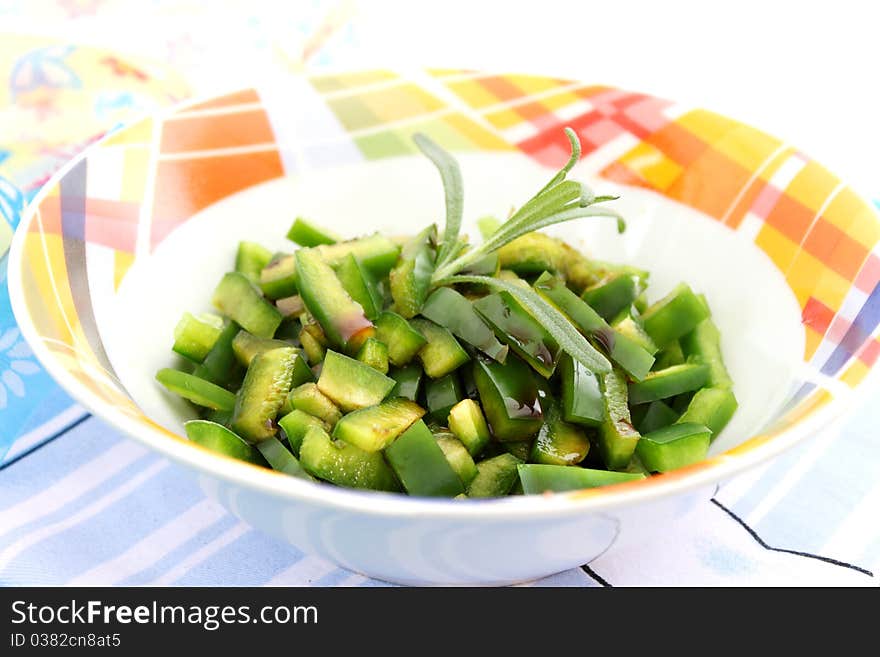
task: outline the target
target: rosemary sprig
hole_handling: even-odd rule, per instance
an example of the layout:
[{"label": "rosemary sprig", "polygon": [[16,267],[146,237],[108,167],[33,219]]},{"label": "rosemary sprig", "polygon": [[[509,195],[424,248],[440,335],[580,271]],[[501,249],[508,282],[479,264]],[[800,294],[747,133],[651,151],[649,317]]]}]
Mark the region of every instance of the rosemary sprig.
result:
[{"label": "rosemary sprig", "polygon": [[419,147],[434,163],[440,172],[445,191],[447,215],[443,239],[439,246],[432,283],[435,287],[439,281],[452,276],[519,237],[530,232],[555,224],[583,217],[605,216],[617,219],[619,232],[626,228],[623,219],[615,210],[597,205],[618,197],[606,196],[596,197],[587,185],[565,179],[567,174],[578,160],[581,152],[580,142],[575,132],[570,128],[566,128],[565,133],[571,145],[571,156],[563,168],[533,197],[524,204],[486,240],[479,247],[456,254],[463,211],[463,193],[460,171],[454,157],[423,135],[416,135],[414,139]]},{"label": "rosemary sprig", "polygon": [[461,283],[482,284],[492,289],[507,291],[540,321],[563,349],[587,368],[597,373],[609,372],[611,368],[609,361],[586,340],[563,314],[531,289],[492,277],[461,275],[468,267],[521,236],[551,225],[583,217],[605,216],[615,218],[621,233],[626,226],[618,212],[599,204],[618,198],[613,196],[595,196],[588,186],[565,178],[580,158],[581,148],[579,139],[571,128],[564,128],[571,146],[571,157],[543,188],[516,211],[476,248],[468,249],[466,241],[459,237],[463,213],[463,183],[458,163],[451,155],[424,135],[416,134],[414,140],[419,149],[431,160],[439,171],[444,188],[446,209],[446,222],[442,239],[438,245],[433,274],[424,283],[433,288]]}]

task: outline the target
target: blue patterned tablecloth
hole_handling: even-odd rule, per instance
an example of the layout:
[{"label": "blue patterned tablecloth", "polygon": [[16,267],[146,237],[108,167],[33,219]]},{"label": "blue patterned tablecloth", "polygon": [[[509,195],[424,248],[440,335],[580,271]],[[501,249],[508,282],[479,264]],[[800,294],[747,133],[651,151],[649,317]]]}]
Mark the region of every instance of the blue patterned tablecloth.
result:
[{"label": "blue patterned tablecloth", "polygon": [[[189,473],[123,436],[75,404],[36,363],[11,315],[6,284],[6,258],[0,255],[0,585],[305,585],[382,586],[378,582],[334,566],[248,527],[202,493]],[[836,429],[814,437],[771,463],[725,484],[684,521],[637,547],[614,549],[585,566],[536,582],[540,585],[574,586],[637,585],[877,585],[880,566],[880,442],[876,437],[880,411],[875,395]],[[5,252],[13,228],[46,167],[10,168],[8,160],[19,144],[0,142],[0,254]],[[56,71],[49,70],[35,85],[52,85]],[[13,71],[0,71],[0,80],[11,79]],[[89,135],[77,135],[76,144]]]}]

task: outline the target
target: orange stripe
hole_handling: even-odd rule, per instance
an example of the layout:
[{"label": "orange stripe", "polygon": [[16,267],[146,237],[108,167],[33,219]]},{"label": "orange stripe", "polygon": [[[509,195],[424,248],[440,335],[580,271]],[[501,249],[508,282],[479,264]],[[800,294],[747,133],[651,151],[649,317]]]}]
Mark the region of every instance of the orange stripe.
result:
[{"label": "orange stripe", "polygon": [[197,212],[211,204],[231,194],[251,186],[283,175],[283,167],[278,151],[266,151],[241,154],[166,161],[159,162],[156,177],[151,239],[151,244],[155,247],[175,228]]},{"label": "orange stripe", "polygon": [[164,122],[160,150],[163,154],[246,146],[274,142],[274,135],[265,109],[259,108],[240,113],[190,117]]}]

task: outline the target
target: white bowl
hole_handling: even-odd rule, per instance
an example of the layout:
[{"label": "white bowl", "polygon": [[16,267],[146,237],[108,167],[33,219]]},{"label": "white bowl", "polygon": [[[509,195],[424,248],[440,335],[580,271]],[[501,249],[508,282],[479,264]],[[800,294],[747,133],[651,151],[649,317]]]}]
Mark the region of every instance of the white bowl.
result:
[{"label": "white bowl", "polygon": [[[705,156],[684,162],[697,134],[717,153],[758,151],[770,137],[720,116],[670,110],[657,99],[584,85],[584,94],[548,112],[542,133],[531,120],[513,124],[503,113],[530,101],[530,95],[487,111],[460,82],[478,83],[481,75],[444,72],[421,85],[383,76],[285,81],[286,88],[243,92],[185,106],[135,124],[98,144],[49,183],[31,206],[13,243],[8,272],[13,305],[21,330],[45,367],[74,397],[123,432],[188,467],[208,492],[246,522],[350,569],[389,581],[420,584],[505,583],[532,579],[584,564],[615,545],[636,542],[680,518],[721,481],[773,457],[838,417],[864,386],[874,361],[871,330],[853,348],[842,360],[827,325],[824,338],[809,311],[818,301],[835,317],[857,319],[866,303],[852,307],[873,265],[868,254],[880,222],[866,203],[854,200],[859,219],[840,229],[823,198],[813,199],[817,219],[785,248],[769,229],[797,220],[796,209],[775,217],[780,201],[799,201],[796,178],[774,178],[793,155],[754,164],[736,189]],[[193,409],[155,385],[154,372],[177,362],[170,351],[172,329],[183,311],[207,311],[215,282],[232,267],[238,240],[253,240],[277,250],[290,249],[283,237],[294,215],[304,215],[351,237],[376,230],[403,235],[443,216],[442,191],[434,169],[424,157],[412,154],[402,135],[421,129],[457,153],[464,176],[466,218],[504,214],[543,186],[550,170],[540,162],[561,164],[565,155],[552,145],[563,121],[577,126],[588,150],[571,177],[590,181],[597,192],[621,194],[616,206],[628,219],[628,230],[620,236],[608,219],[582,220],[549,230],[601,259],[633,263],[651,270],[650,296],[656,299],[682,279],[706,295],[723,336],[723,350],[741,406],[702,464],[640,482],[584,491],[483,501],[428,500],[313,484],[234,461],[196,447],[183,438],[182,424]],[[629,97],[671,115],[647,135],[618,127],[616,136],[596,127],[611,114],[594,108],[616,107]],[[377,120],[377,95],[389,94],[390,108],[415,112],[415,119],[401,127],[401,116]],[[830,226],[848,239],[811,251],[813,231]],[[842,272],[840,248],[862,244],[865,261]],[[531,78],[542,100],[560,82]],[[406,91],[422,103],[408,106],[399,97]],[[797,263],[802,254],[817,260],[812,269]],[[658,140],[672,125],[682,133]],[[445,98],[436,85],[459,98]],[[526,88],[520,75],[508,79]]]}]

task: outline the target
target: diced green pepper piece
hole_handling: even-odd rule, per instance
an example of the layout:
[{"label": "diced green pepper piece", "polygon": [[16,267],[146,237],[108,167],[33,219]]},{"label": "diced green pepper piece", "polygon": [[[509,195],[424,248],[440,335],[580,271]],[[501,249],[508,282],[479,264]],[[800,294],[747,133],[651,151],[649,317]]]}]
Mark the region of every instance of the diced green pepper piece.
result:
[{"label": "diced green pepper piece", "polygon": [[160,370],[156,375],[157,381],[170,391],[181,396],[195,404],[211,409],[228,411],[235,407],[235,395],[229,391],[194,375],[172,369],[166,368]]},{"label": "diced green pepper piece", "polygon": [[544,378],[549,378],[555,370],[560,352],[559,345],[546,329],[508,292],[505,291],[488,295],[473,303],[473,307],[489,324],[498,336]]},{"label": "diced green pepper piece", "polygon": [[336,268],[336,273],[343,287],[353,300],[361,305],[367,318],[373,321],[383,309],[383,299],[380,293],[378,283],[371,273],[363,266],[353,254],[348,254]]},{"label": "diced green pepper piece", "polygon": [[398,397],[374,406],[355,411],[346,415],[337,423],[333,432],[333,437],[347,442],[369,452],[381,451],[425,414],[425,410],[414,402]]},{"label": "diced green pepper piece", "polygon": [[705,385],[707,381],[709,369],[707,365],[700,363],[688,363],[669,367],[665,369],[651,372],[642,381],[630,383],[629,388],[629,402],[634,405],[668,398],[678,394],[699,389]]},{"label": "diced green pepper piece", "polygon": [[505,453],[481,461],[476,464],[477,474],[468,487],[467,494],[469,498],[482,498],[501,497],[507,495],[515,485],[518,479],[517,466],[521,465],[521,461],[511,454]]},{"label": "diced green pepper piece", "polygon": [[379,404],[385,398],[395,385],[395,381],[373,368],[359,361],[333,351],[328,351],[325,357],[317,385],[322,392],[346,412]]},{"label": "diced green pepper piece", "polygon": [[357,360],[369,366],[383,374],[387,374],[389,370],[389,366],[388,347],[382,342],[374,338],[368,338],[361,347],[357,355]]},{"label": "diced green pepper piece", "polygon": [[389,376],[394,379],[396,383],[388,397],[400,397],[415,401],[417,400],[423,373],[422,367],[415,362],[402,368],[395,368],[389,372]]},{"label": "diced green pepper piece", "polygon": [[436,496],[453,497],[464,492],[464,487],[460,478],[450,464],[431,432],[422,420],[418,420],[385,449],[385,457],[406,490],[410,495],[423,496]]},{"label": "diced green pepper piece", "polygon": [[545,272],[534,282],[534,288],[541,296],[554,305],[569,318],[582,333],[596,341],[612,359],[635,379],[640,380],[649,372],[654,360],[653,355],[631,338],[615,330],[585,302],[565,286],[565,283]]},{"label": "diced green pepper piece", "polygon": [[341,412],[331,399],[322,393],[314,383],[305,383],[291,390],[288,400],[291,409],[300,410],[321,419],[332,429],[342,416]]},{"label": "diced green pepper piece", "polygon": [[291,345],[285,341],[269,338],[260,338],[253,335],[242,329],[232,341],[232,347],[238,362],[247,367],[256,356],[274,349],[286,347],[291,347]]},{"label": "diced green pepper piece", "polygon": [[284,432],[290,445],[291,450],[294,455],[298,456],[303,438],[308,429],[313,426],[318,426],[326,431],[330,431],[331,427],[325,422],[319,418],[298,409],[294,409],[278,420],[278,424]]},{"label": "diced green pepper piece", "polygon": [[363,307],[346,292],[333,270],[322,258],[317,249],[300,249],[296,254],[297,278],[300,294],[308,311],[319,323],[331,346],[355,352],[366,339],[373,336],[375,331],[373,324],[365,317]]},{"label": "diced green pepper piece", "polygon": [[497,276],[500,269],[500,260],[497,252],[487,255],[462,269],[460,273],[470,275]]},{"label": "diced green pepper piece", "polygon": [[271,437],[257,444],[257,448],[262,455],[273,469],[288,475],[312,481],[314,479],[303,468],[296,457],[275,437]]},{"label": "diced green pepper piece", "polygon": [[387,236],[376,234],[365,237],[333,244],[314,247],[325,261],[332,267],[337,266],[349,254],[356,256],[363,266],[379,279],[385,278],[396,262],[401,248]]},{"label": "diced green pepper piece", "polygon": [[194,375],[220,385],[226,386],[230,384],[241,376],[232,346],[235,336],[240,332],[241,328],[236,322],[232,321],[225,325],[220,335],[202,362],[194,371]]},{"label": "diced green pepper piece", "polygon": [[425,373],[432,378],[439,378],[453,371],[469,360],[469,356],[456,339],[447,329],[426,319],[417,318],[412,320],[411,324],[418,332],[424,336],[427,342],[418,352]]},{"label": "diced green pepper piece", "polygon": [[530,440],[524,441],[511,441],[499,443],[506,452],[514,456],[519,460],[523,462],[528,460],[532,452],[534,441]]},{"label": "diced green pepper piece", "polygon": [[173,347],[173,351],[196,363],[201,363],[205,358],[219,338],[223,328],[223,319],[213,315],[206,314],[196,317],[189,313],[185,313],[174,330],[175,341]]},{"label": "diced green pepper piece", "polygon": [[422,316],[447,329],[456,336],[480,350],[488,356],[500,362],[504,362],[508,349],[497,340],[492,328],[489,327],[477,313],[473,304],[453,288],[442,287],[435,290],[427,299],[421,309]]},{"label": "diced green pepper piece", "polygon": [[645,330],[657,346],[662,349],[670,342],[681,337],[690,332],[709,315],[707,309],[686,283],[680,283],[667,295],[647,308],[641,317]]},{"label": "diced green pepper piece", "polygon": [[518,469],[519,478],[522,483],[523,491],[526,495],[548,492],[560,492],[591,488],[639,480],[645,478],[644,474],[638,473],[620,472],[554,465],[532,464],[519,464]]},{"label": "diced green pepper piece", "polygon": [[229,457],[264,467],[270,467],[259,451],[249,444],[236,434],[220,424],[204,420],[192,420],[183,424],[188,438],[193,442],[205,448]]},{"label": "diced green pepper piece", "polygon": [[521,441],[531,438],[540,429],[542,422],[542,413],[537,383],[531,370],[524,362],[513,356],[509,356],[504,364],[478,358],[474,363],[474,376],[486,418],[495,438],[500,441]]},{"label": "diced green pepper piece", "polygon": [[487,215],[480,218],[476,221],[479,232],[484,240],[488,239],[502,224],[500,220],[493,216],[489,216]]},{"label": "diced green pepper piece", "polygon": [[679,414],[663,402],[658,400],[646,405],[646,412],[639,422],[634,422],[643,436],[644,435],[675,423],[679,419]]},{"label": "diced green pepper piece", "polygon": [[254,242],[243,241],[239,243],[235,263],[235,271],[244,275],[250,280],[255,283],[259,281],[261,272],[269,263],[272,258],[272,254],[269,250]]},{"label": "diced green pepper piece", "polygon": [[586,302],[601,316],[608,322],[622,310],[630,306],[641,291],[639,278],[625,274],[613,274],[594,285],[589,287],[581,294],[581,298]]},{"label": "diced green pepper piece", "polygon": [[656,359],[652,369],[656,371],[668,368],[675,365],[679,365],[685,363],[685,358],[680,344],[678,340],[673,340],[656,355]]},{"label": "diced green pepper piece", "polygon": [[706,319],[701,322],[689,333],[683,336],[681,340],[682,350],[689,361],[695,360],[706,364],[709,368],[709,374],[706,385],[715,388],[730,388],[733,384],[723,360],[720,343],[720,334],[712,319]]},{"label": "diced green pepper piece", "polygon": [[544,411],[544,422],[531,449],[529,458],[530,462],[554,465],[575,465],[581,462],[586,456],[590,447],[589,439],[580,428],[563,420],[558,404],[547,399],[542,404]]},{"label": "diced green pepper piece", "polygon": [[275,419],[291,389],[294,367],[298,352],[294,347],[284,347],[265,352],[255,357],[248,368],[242,386],[237,395],[231,425],[236,432],[250,443],[258,443],[276,434],[277,428]]},{"label": "diced green pepper piece", "polygon": [[424,336],[412,326],[406,319],[391,311],[384,311],[375,319],[376,338],[388,346],[389,359],[392,364],[399,367],[408,364],[410,361],[427,342]]},{"label": "diced green pepper piece", "polygon": [[632,424],[628,403],[626,379],[619,370],[615,369],[604,375],[603,382],[605,409],[605,416],[596,438],[602,460],[609,470],[625,469],[633,454],[641,436]]},{"label": "diced green pepper piece", "polygon": [[[285,320],[292,318],[299,318],[305,311],[305,306],[301,296],[297,295],[285,297],[276,300],[276,306],[281,313]],[[278,335],[278,331],[276,331],[276,338]]]},{"label": "diced green pepper piece", "polygon": [[232,416],[232,410],[206,409],[202,416],[203,419],[228,427]]},{"label": "diced green pepper piece", "polygon": [[380,452],[367,452],[343,441],[334,441],[327,432],[319,427],[310,427],[303,440],[300,451],[300,462],[304,469],[314,476],[340,486],[355,488],[395,492],[401,490],[396,478]]},{"label": "diced green pepper piece", "polygon": [[326,351],[326,347],[313,336],[314,335],[303,328],[299,334],[299,339],[304,353],[309,363],[315,365],[323,361]]},{"label": "diced green pepper piece", "polygon": [[623,317],[617,320],[613,325],[613,327],[617,333],[626,337],[652,355],[656,354],[658,350],[656,346],[645,331],[641,323],[641,319],[637,319],[627,312]]},{"label": "diced green pepper piece", "polygon": [[214,292],[213,303],[222,313],[236,322],[243,328],[258,337],[272,338],[282,319],[281,314],[275,306],[266,301],[258,290],[245,275],[236,272],[230,272],[225,275]]},{"label": "diced green pepper piece", "polygon": [[[298,355],[294,365],[293,375],[291,383],[291,391],[305,383],[314,383],[316,379],[311,369],[307,363],[302,351]],[[288,395],[279,412],[281,414],[285,414],[290,413],[293,409],[290,395]]]},{"label": "diced green pepper piece", "polygon": [[463,392],[458,378],[455,371],[440,378],[427,380],[425,386],[425,404],[431,419],[445,426],[447,425],[450,410],[463,398]]},{"label": "diced green pepper piece", "polygon": [[462,442],[457,439],[452,433],[435,433],[435,439],[443,452],[447,460],[460,479],[465,490],[478,473],[477,469],[472,457]]},{"label": "diced green pepper piece", "polygon": [[432,244],[436,239],[436,227],[432,224],[404,245],[397,263],[389,273],[389,285],[396,312],[406,318],[412,318],[420,311],[427,297],[434,268],[435,251]]},{"label": "diced green pepper piece", "polygon": [[545,271],[557,272],[563,270],[568,256],[562,242],[548,235],[537,232],[532,232],[519,237],[499,249],[498,252],[501,268],[511,270],[521,276],[535,275]]},{"label": "diced green pepper piece", "polygon": [[560,360],[559,367],[563,417],[565,421],[587,426],[597,426],[601,424],[604,418],[605,406],[599,377],[565,353]]},{"label": "diced green pepper piece", "polygon": [[720,388],[704,388],[696,392],[679,421],[683,423],[687,422],[703,425],[712,431],[712,437],[713,441],[731,419],[738,406],[738,404],[733,392],[730,388],[722,387]]},{"label": "diced green pepper piece", "polygon": [[287,239],[303,247],[313,247],[321,245],[338,243],[341,239],[337,234],[317,226],[313,223],[298,216],[293,223],[287,234]]},{"label": "diced green pepper piece", "polygon": [[273,300],[291,296],[297,294],[297,277],[295,255],[279,254],[273,258],[260,274],[259,285],[266,298]]},{"label": "diced green pepper piece", "polygon": [[472,399],[463,399],[450,409],[448,416],[448,426],[451,431],[464,445],[473,458],[478,456],[488,443],[491,437],[488,426],[478,403]]},{"label": "diced green pepper piece", "polygon": [[709,447],[711,432],[707,427],[694,423],[677,423],[642,436],[637,449],[640,460],[649,471],[665,472],[687,466],[702,460],[706,457]]}]

